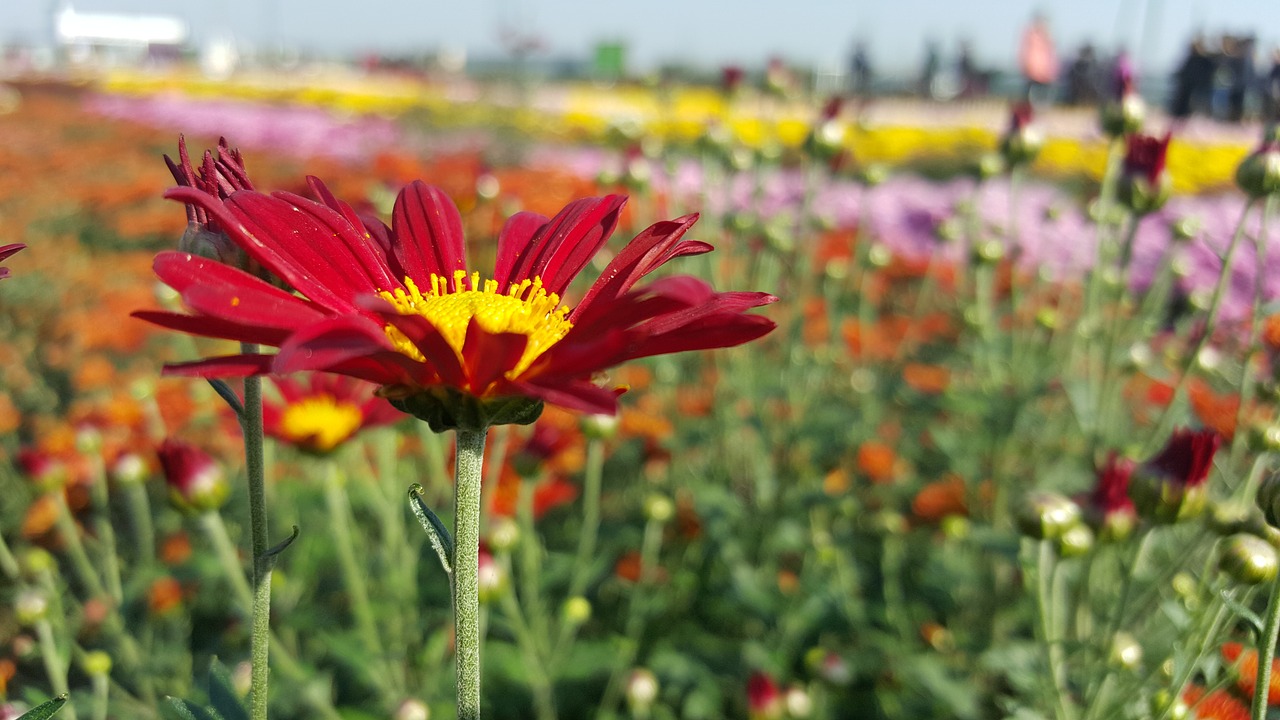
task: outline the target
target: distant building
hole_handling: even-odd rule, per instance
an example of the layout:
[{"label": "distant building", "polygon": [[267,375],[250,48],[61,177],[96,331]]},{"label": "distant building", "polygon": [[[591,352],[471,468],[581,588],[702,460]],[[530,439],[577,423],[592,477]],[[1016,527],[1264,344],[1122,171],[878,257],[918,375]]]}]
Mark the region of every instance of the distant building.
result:
[{"label": "distant building", "polygon": [[53,20],[54,42],[61,55],[73,63],[104,63],[136,62],[149,59],[178,57],[186,47],[190,36],[188,25],[179,18],[156,15],[102,13],[79,13],[68,3],[63,3],[55,11]]}]

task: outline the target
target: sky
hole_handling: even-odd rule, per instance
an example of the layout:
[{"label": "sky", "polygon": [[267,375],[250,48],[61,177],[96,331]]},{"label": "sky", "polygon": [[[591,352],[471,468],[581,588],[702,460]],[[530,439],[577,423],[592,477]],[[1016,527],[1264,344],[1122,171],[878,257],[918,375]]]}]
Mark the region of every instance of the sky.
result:
[{"label": "sky", "polygon": [[[501,55],[504,33],[538,37],[553,57],[588,56],[597,41],[625,40],[630,68],[641,72],[675,59],[711,69],[731,63],[754,68],[773,54],[819,69],[843,69],[856,39],[866,40],[874,66],[881,72],[906,73],[922,64],[926,41],[937,40],[945,57],[954,55],[961,39],[969,40],[981,65],[998,68],[1013,67],[1020,30],[1037,9],[1048,17],[1060,54],[1067,56],[1089,39],[1106,53],[1122,45],[1130,49],[1144,72],[1169,72],[1194,31],[1256,33],[1265,52],[1280,42],[1280,4],[1275,0],[779,0],[648,0],[635,4],[604,0],[202,0],[75,0],[76,11],[161,14],[181,17],[190,24],[195,42],[230,37],[249,43],[277,41],[296,49],[352,55],[380,49],[392,53],[461,48],[472,57]],[[50,10],[61,0],[0,0],[0,43],[38,40],[48,35]]]}]

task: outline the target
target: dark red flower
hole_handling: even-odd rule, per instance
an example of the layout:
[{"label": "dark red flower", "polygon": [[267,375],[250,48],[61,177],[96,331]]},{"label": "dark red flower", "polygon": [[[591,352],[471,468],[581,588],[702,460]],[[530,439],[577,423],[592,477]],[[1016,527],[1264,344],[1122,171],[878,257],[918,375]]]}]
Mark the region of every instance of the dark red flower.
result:
[{"label": "dark red flower", "polygon": [[[12,244],[0,245],[0,263],[16,253],[26,248],[26,245],[21,243],[14,243]],[[10,273],[9,269],[4,267],[0,267],[0,280],[9,277]]]},{"label": "dark red flower", "polygon": [[751,674],[748,680],[746,689],[747,693],[749,716],[752,720],[771,720],[782,717],[784,706],[783,698],[779,689],[770,676],[758,671]]},{"label": "dark red flower", "polygon": [[1010,133],[1017,133],[1023,131],[1030,126],[1034,118],[1034,109],[1031,103],[1027,101],[1021,101],[1014,105],[1011,112],[1010,129]]},{"label": "dark red flower", "polygon": [[1105,463],[1097,472],[1097,482],[1089,496],[1087,506],[1090,519],[1101,534],[1117,539],[1126,535],[1134,524],[1136,514],[1134,505],[1128,494],[1130,480],[1135,468],[1135,463],[1112,452]]},{"label": "dark red flower", "polygon": [[1153,187],[1159,184],[1161,176],[1165,169],[1166,157],[1171,134],[1167,132],[1163,137],[1156,137],[1136,133],[1128,136],[1126,154],[1123,165],[1124,174],[1132,178],[1143,178]]},{"label": "dark red flower", "polygon": [[349,377],[312,372],[306,382],[283,378],[271,378],[280,392],[283,403],[265,401],[263,407],[264,430],[270,436],[308,452],[321,454],[331,452],[363,429],[394,423],[404,417],[385,399],[374,395],[377,386]]},{"label": "dark red flower", "polygon": [[222,505],[228,495],[228,485],[223,470],[216,460],[202,450],[187,442],[173,438],[167,438],[157,450],[165,481],[169,488],[172,500],[181,509],[199,512],[215,510]]},{"label": "dark red flower", "polygon": [[740,86],[744,78],[745,73],[741,67],[733,65],[722,67],[722,88],[725,93],[734,93]]},{"label": "dark red flower", "polygon": [[590,382],[593,374],[631,359],[660,354],[738,345],[768,333],[775,323],[745,311],[777,300],[759,292],[716,293],[703,280],[673,275],[639,288],[637,282],[672,259],[711,251],[706,243],[682,239],[697,215],[656,223],[621,250],[573,307],[560,299],[616,227],[624,196],[576,200],[551,219],[526,211],[511,217],[500,232],[492,280],[468,269],[460,214],[444,192],[416,181],[400,191],[389,227],[336,199],[316,177],[308,180],[320,203],[290,193],[236,190],[224,198],[189,187],[173,188],[165,197],[196,205],[257,263],[296,292],[286,292],[246,272],[183,252],[161,252],[153,265],[159,278],[179,292],[192,314],[144,311],[135,316],[176,331],[278,347],[277,354],[245,354],[212,358],[166,368],[170,374],[221,377],[316,370],[352,376],[376,383],[396,407],[428,421],[437,430],[534,420],[543,401],[592,413],[615,413],[617,392]]},{"label": "dark red flower", "polygon": [[1186,428],[1175,430],[1163,449],[1154,457],[1143,463],[1143,470],[1153,471],[1185,487],[1195,487],[1204,483],[1212,466],[1213,459],[1222,442],[1222,437],[1216,432],[1210,429],[1192,430]]}]

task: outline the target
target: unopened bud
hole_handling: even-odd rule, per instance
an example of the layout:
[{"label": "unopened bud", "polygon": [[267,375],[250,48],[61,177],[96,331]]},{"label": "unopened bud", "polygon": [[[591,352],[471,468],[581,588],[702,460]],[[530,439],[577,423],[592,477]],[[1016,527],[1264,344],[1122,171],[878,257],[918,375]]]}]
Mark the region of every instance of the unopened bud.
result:
[{"label": "unopened bud", "polygon": [[580,422],[580,427],[585,436],[591,439],[607,440],[612,438],[616,435],[620,422],[616,415],[592,414],[583,417]]},{"label": "unopened bud", "polygon": [[1027,494],[1020,505],[1017,514],[1017,520],[1020,530],[1029,537],[1039,540],[1053,540],[1062,538],[1066,532],[1081,523],[1081,509],[1075,502],[1061,494],[1049,491],[1037,490]]},{"label": "unopened bud", "polygon": [[650,670],[643,668],[636,668],[630,674],[627,681],[625,693],[628,706],[633,715],[644,715],[658,697],[659,685],[657,678]]},{"label": "unopened bud", "polygon": [[787,690],[785,697],[785,703],[788,717],[793,718],[807,718],[812,714],[813,708],[813,702],[808,692],[802,686],[794,685]]},{"label": "unopened bud", "polygon": [[1278,560],[1276,550],[1271,544],[1252,534],[1240,533],[1223,540],[1220,549],[1219,568],[1237,582],[1252,585],[1274,581],[1277,575]]},{"label": "unopened bud", "polygon": [[671,499],[664,495],[654,494],[648,497],[645,502],[644,507],[646,517],[650,520],[659,523],[664,523],[670,520],[673,516],[675,512],[675,507]]},{"label": "unopened bud", "polygon": [[1113,635],[1108,660],[1110,665],[1117,668],[1132,671],[1138,669],[1143,656],[1142,646],[1129,632],[1121,631]]},{"label": "unopened bud", "polygon": [[23,626],[31,626],[45,619],[48,612],[48,600],[43,592],[32,588],[28,588],[18,593],[14,600],[14,615],[19,624]]},{"label": "unopened bud", "polygon": [[81,663],[85,672],[91,676],[106,676],[110,674],[112,663],[111,656],[106,652],[99,650],[95,650],[86,652]]},{"label": "unopened bud", "polygon": [[488,538],[488,545],[493,552],[498,553],[508,552],[516,546],[520,539],[519,525],[513,518],[501,516],[493,519],[490,523]]},{"label": "unopened bud", "polygon": [[1095,538],[1093,532],[1087,525],[1080,523],[1066,530],[1058,539],[1058,552],[1063,558],[1078,557],[1087,554],[1093,547]]},{"label": "unopened bud", "polygon": [[430,710],[428,705],[421,700],[414,698],[409,698],[402,701],[397,708],[392,720],[430,720]]},{"label": "unopened bud", "polygon": [[575,596],[566,600],[562,606],[561,611],[561,615],[564,621],[572,625],[580,625],[590,619],[592,612],[592,608],[591,604],[585,597],[579,596]]}]

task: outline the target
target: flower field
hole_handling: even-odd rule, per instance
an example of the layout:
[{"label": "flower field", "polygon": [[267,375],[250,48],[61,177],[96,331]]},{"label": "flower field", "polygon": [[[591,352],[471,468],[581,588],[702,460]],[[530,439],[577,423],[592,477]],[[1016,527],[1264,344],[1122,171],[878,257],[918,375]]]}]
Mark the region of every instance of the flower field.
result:
[{"label": "flower field", "polygon": [[905,102],[853,107],[693,88],[541,87],[526,105],[479,85],[380,78],[293,84],[271,77],[216,84],[182,75],[117,74],[89,84],[18,82],[0,120],[0,229],[0,719],[44,706],[59,717],[126,718],[756,718],[1265,718],[1280,689],[1270,670],[1280,624],[1277,387],[1280,139],[1194,119],[1168,136],[1157,118],[1142,132],[1105,134],[1088,112],[962,105],[925,113]]}]

